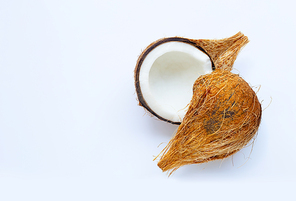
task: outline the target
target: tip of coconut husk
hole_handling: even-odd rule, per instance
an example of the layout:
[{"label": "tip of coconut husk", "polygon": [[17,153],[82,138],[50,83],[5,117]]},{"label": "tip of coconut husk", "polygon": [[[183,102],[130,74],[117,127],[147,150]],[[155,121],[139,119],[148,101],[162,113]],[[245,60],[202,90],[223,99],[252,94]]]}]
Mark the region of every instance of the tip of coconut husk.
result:
[{"label": "tip of coconut husk", "polygon": [[221,69],[229,71],[231,71],[234,63],[237,57],[237,56],[241,50],[249,41],[247,36],[243,36],[233,44],[222,54],[221,54],[215,62],[215,65],[216,69]]},{"label": "tip of coconut husk", "polygon": [[[234,51],[235,48],[242,48],[247,42],[246,40],[247,38],[243,33],[239,32],[238,33],[230,37],[222,39],[205,39],[191,40],[203,49],[204,49],[211,58],[215,65],[216,69],[220,67],[219,66],[217,67],[216,65],[217,61],[219,65],[219,60],[224,59],[225,56],[222,59],[221,56],[225,55],[227,55],[229,51]],[[234,59],[235,60],[236,56]]]}]

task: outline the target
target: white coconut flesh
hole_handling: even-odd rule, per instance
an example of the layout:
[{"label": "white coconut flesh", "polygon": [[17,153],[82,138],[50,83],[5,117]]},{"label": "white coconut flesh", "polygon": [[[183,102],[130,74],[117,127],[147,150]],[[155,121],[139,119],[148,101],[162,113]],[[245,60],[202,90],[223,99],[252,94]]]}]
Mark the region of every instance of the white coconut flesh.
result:
[{"label": "white coconut flesh", "polygon": [[156,47],[147,55],[142,64],[139,76],[139,82],[142,95],[145,101],[150,108],[152,110],[159,116],[172,122],[181,122],[188,109],[188,104],[190,103],[193,93],[193,84],[200,75],[206,74],[212,72],[212,64],[209,56],[199,49],[189,44],[181,42],[166,42]]}]

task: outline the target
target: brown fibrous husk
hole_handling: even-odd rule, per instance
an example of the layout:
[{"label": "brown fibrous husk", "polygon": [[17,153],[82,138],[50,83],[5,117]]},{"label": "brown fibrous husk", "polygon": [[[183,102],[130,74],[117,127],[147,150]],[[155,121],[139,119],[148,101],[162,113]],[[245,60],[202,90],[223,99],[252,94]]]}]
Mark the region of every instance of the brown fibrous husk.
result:
[{"label": "brown fibrous husk", "polygon": [[237,152],[247,145],[254,137],[258,130],[261,119],[262,108],[256,94],[247,82],[242,79],[239,75],[232,73],[230,71],[239,51],[248,41],[247,37],[243,36],[222,54],[215,59],[216,69],[210,74],[204,75],[198,78],[193,87],[193,96],[186,114],[174,137],[170,141],[160,154],[158,165],[163,171],[170,171],[170,174],[183,165],[203,163],[219,159],[223,159]]},{"label": "brown fibrous husk", "polygon": [[238,48],[241,49],[242,45],[244,45],[247,43],[248,39],[243,33],[239,32],[238,33],[230,37],[222,39],[191,39],[191,41],[201,48],[206,51],[206,52],[210,57],[214,64],[215,68],[219,68],[219,64],[217,62],[221,61],[221,58],[229,53],[236,53],[236,55],[232,55],[232,56],[227,58],[231,59],[234,62],[239,51],[233,51],[234,48]]}]

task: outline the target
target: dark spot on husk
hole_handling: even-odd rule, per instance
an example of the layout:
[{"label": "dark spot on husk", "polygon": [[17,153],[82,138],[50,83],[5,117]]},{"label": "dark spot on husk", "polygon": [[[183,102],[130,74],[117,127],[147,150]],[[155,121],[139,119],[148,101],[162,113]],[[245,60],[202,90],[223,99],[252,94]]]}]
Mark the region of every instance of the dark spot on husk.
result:
[{"label": "dark spot on husk", "polygon": [[224,117],[227,118],[233,117],[235,114],[235,112],[233,111],[227,111],[226,113],[225,111]]},{"label": "dark spot on husk", "polygon": [[230,96],[227,101],[229,101],[235,92],[233,92]]},{"label": "dark spot on husk", "polygon": [[235,111],[230,110],[235,103],[235,101],[231,104],[233,105],[229,107],[224,111],[220,112],[221,116],[222,114],[224,118],[229,118],[233,119],[233,118],[236,113]]},{"label": "dark spot on husk", "polygon": [[219,129],[221,125],[221,121],[212,118],[208,120],[205,120],[204,125],[205,131],[206,129],[207,134],[211,134],[215,132]]}]

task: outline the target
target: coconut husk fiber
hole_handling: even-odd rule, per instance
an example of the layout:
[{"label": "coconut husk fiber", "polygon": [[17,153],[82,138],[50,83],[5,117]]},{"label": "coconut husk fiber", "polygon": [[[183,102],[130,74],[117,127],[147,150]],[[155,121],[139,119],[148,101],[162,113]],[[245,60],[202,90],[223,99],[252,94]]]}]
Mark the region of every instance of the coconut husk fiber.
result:
[{"label": "coconut husk fiber", "polygon": [[159,155],[159,159],[158,166],[164,171],[173,172],[184,165],[203,163],[219,159],[223,159],[237,152],[247,145],[256,134],[261,120],[262,109],[256,94],[247,82],[238,75],[230,72],[234,62],[241,48],[248,43],[248,38],[239,32],[239,38],[229,47],[224,51],[216,51],[220,53],[211,52],[211,47],[215,46],[210,44],[210,39],[203,48],[213,57],[216,69],[210,74],[200,76],[195,82],[193,88],[193,96],[186,114],[176,133]]}]

